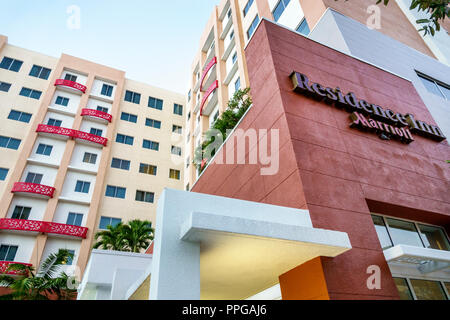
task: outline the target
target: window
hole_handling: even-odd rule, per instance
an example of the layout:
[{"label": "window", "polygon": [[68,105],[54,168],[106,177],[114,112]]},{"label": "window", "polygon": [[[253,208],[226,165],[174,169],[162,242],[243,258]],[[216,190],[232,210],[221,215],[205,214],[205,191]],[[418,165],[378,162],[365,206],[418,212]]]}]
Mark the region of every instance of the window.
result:
[{"label": "window", "polygon": [[247,32],[247,38],[250,39],[257,26],[259,22],[259,17],[257,14],[256,16],[252,22]]},{"label": "window", "polygon": [[235,91],[238,91],[240,88],[240,78],[239,76],[235,82],[234,87],[235,85]]},{"label": "window", "polygon": [[171,153],[175,155],[181,156],[182,152],[182,151],[181,147],[173,146],[171,148]]},{"label": "window", "polygon": [[93,164],[95,164],[97,159],[97,154],[93,154],[91,153],[85,152],[83,159],[83,162]]},{"label": "window", "polygon": [[59,127],[62,125],[62,121],[61,120],[57,120],[52,118],[49,118],[47,124],[47,125]]},{"label": "window", "polygon": [[141,191],[137,190],[135,200],[141,202],[153,203],[154,201],[154,194],[153,192],[149,192]]},{"label": "window", "polygon": [[145,124],[146,126],[153,127],[159,129],[161,128],[161,121],[156,120],[148,118],[147,117]]},{"label": "window", "polygon": [[218,109],[214,115],[213,120],[214,122],[218,119],[219,115],[219,111]]},{"label": "window", "polygon": [[102,95],[110,97],[112,96],[113,88],[113,86],[105,84],[103,84],[101,92],[101,96]]},{"label": "window", "polygon": [[411,222],[394,219],[388,218],[386,220],[389,226],[389,230],[392,240],[394,244],[404,244],[414,246],[423,247],[420,237],[415,225]]},{"label": "window", "polygon": [[191,93],[192,95],[191,90],[189,90],[188,95],[188,103],[191,99]]},{"label": "window", "polygon": [[230,8],[227,13],[227,17],[230,18],[232,13],[232,12],[231,8]]},{"label": "window", "polygon": [[51,72],[51,69],[45,68],[41,66],[35,65],[34,64],[32,68],[30,71],[29,76],[31,76],[46,80],[48,79]]},{"label": "window", "polygon": [[9,171],[9,169],[4,168],[0,168],[0,181],[4,181],[5,180],[7,175]]},{"label": "window", "polygon": [[0,68],[1,68],[12,71],[17,72],[19,71],[23,63],[23,61],[7,57],[4,57],[1,62],[0,64]]},{"label": "window", "polygon": [[71,73],[66,73],[64,80],[73,81],[71,82],[76,82],[77,78],[77,76],[75,75],[69,74]]},{"label": "window", "polygon": [[399,294],[401,300],[413,300],[413,297],[407,281],[406,279],[400,278],[393,278]]},{"label": "window", "polygon": [[177,125],[173,125],[172,127],[172,131],[173,133],[182,134],[182,127]]},{"label": "window", "polygon": [[16,150],[19,148],[21,141],[21,140],[13,138],[2,136],[0,136],[0,147],[7,148],[11,149]]},{"label": "window", "polygon": [[82,225],[83,215],[84,214],[76,213],[69,212],[68,217],[66,223],[67,224],[69,225],[80,226]]},{"label": "window", "polygon": [[107,113],[109,112],[109,109],[105,107],[99,106],[97,106],[97,110],[102,112]]},{"label": "window", "polygon": [[418,73],[418,75],[423,84],[428,91],[444,99],[449,100],[450,100],[450,87],[449,85],[439,81],[431,78],[422,74]]},{"label": "window", "polygon": [[130,136],[128,136],[121,134],[117,134],[116,138],[116,142],[131,145],[133,145],[134,141],[134,138]]},{"label": "window", "polygon": [[274,12],[273,10],[273,15],[275,22],[277,22],[281,16],[288,4],[289,4],[290,0],[280,0],[276,6],[275,7]]},{"label": "window", "polygon": [[137,116],[135,115],[123,112],[121,114],[121,120],[128,121],[128,122],[137,123]]},{"label": "window", "polygon": [[55,102],[55,104],[63,106],[68,106],[69,100],[70,99],[60,96],[58,96]]},{"label": "window", "polygon": [[299,25],[296,30],[297,32],[302,34],[304,35],[308,35],[310,33],[310,29],[308,24],[305,18],[304,18]]},{"label": "window", "polygon": [[385,223],[383,218],[379,216],[372,216],[372,219],[374,223],[376,231],[377,232],[380,243],[383,250],[392,246],[392,241],[387,230]]},{"label": "window", "polygon": [[73,263],[75,252],[74,250],[69,250],[65,249],[67,250],[69,254],[66,261],[61,264],[69,265],[72,265]]},{"label": "window", "polygon": [[41,174],[29,172],[25,180],[26,183],[41,184],[43,176],[43,174]]},{"label": "window", "polygon": [[234,30],[232,30],[229,37],[230,38],[230,42],[234,37]]},{"label": "window", "polygon": [[189,186],[190,188],[189,184],[189,182],[186,186],[186,191],[189,191]]},{"label": "window", "polygon": [[243,12],[244,18],[248,12],[250,8],[253,3],[253,0],[249,0],[245,6]]},{"label": "window", "polygon": [[141,163],[139,168],[139,172],[142,173],[152,175],[156,175],[157,173],[157,166],[152,165],[148,164]]},{"label": "window", "polygon": [[91,128],[90,130],[90,134],[98,136],[102,136],[102,132],[104,132],[100,129],[95,128]]},{"label": "window", "polygon": [[23,87],[20,92],[19,95],[30,98],[39,100],[42,93],[43,92],[31,89],[24,87]]},{"label": "window", "polygon": [[154,141],[146,140],[144,138],[143,143],[143,148],[149,149],[157,151],[159,151],[159,143]]},{"label": "window", "polygon": [[449,241],[445,232],[441,227],[420,224],[413,222],[376,215],[372,215],[373,220],[379,240],[383,249],[385,249],[395,245],[403,244],[412,246],[430,248],[440,250],[450,251],[450,246]]},{"label": "window", "polygon": [[128,90],[126,90],[125,97],[125,101],[132,102],[130,103],[140,104],[140,98],[142,96],[138,93],[133,92]]},{"label": "window", "polygon": [[114,186],[107,185],[106,190],[105,196],[116,198],[125,199],[126,193],[126,188]]},{"label": "window", "polygon": [[50,156],[53,148],[53,146],[40,143],[38,146],[36,153],[37,154],[48,156]]},{"label": "window", "polygon": [[7,92],[8,92],[11,86],[11,84],[5,82],[1,82],[0,80],[0,91]]},{"label": "window", "polygon": [[130,161],[126,160],[119,159],[117,158],[112,158],[111,166],[112,168],[116,168],[124,170],[129,170],[130,168]]},{"label": "window", "polygon": [[423,241],[426,248],[430,248],[435,249],[450,251],[450,247],[449,242],[446,238],[444,232],[441,228],[427,225],[423,225],[419,224],[418,227]]},{"label": "window", "polygon": [[0,247],[0,261],[14,261],[18,248],[18,246],[2,245]]},{"label": "window", "polygon": [[418,300],[446,300],[446,296],[442,286],[438,281],[434,281],[417,279],[411,279],[410,282],[416,296]]},{"label": "window", "polygon": [[163,100],[152,97],[149,97],[148,103],[148,107],[153,108],[158,110],[162,110],[163,106]]},{"label": "window", "polygon": [[115,226],[121,222],[121,220],[120,218],[116,218],[106,217],[102,216],[100,220],[99,229],[107,229],[107,226]]},{"label": "window", "polygon": [[31,114],[14,110],[11,110],[9,115],[8,118],[9,119],[23,122],[28,124],[32,116]]},{"label": "window", "polygon": [[174,108],[173,113],[178,115],[182,115],[183,113],[183,106],[178,104],[174,104]]},{"label": "window", "polygon": [[236,62],[237,58],[237,52],[235,52],[232,57],[232,64],[234,64]]},{"label": "window", "polygon": [[187,117],[187,121],[189,121],[191,117],[191,113],[189,110]]},{"label": "window", "polygon": [[188,168],[190,164],[190,157],[188,156],[186,160],[186,168]]},{"label": "window", "polygon": [[179,170],[171,169],[170,168],[169,174],[169,178],[173,179],[180,180],[180,172]]},{"label": "window", "polygon": [[16,206],[14,209],[12,216],[12,219],[16,219],[27,220],[29,217],[31,211],[31,207]]},{"label": "window", "polygon": [[76,183],[75,192],[83,193],[88,194],[89,192],[90,186],[90,182],[82,181],[78,180]]}]

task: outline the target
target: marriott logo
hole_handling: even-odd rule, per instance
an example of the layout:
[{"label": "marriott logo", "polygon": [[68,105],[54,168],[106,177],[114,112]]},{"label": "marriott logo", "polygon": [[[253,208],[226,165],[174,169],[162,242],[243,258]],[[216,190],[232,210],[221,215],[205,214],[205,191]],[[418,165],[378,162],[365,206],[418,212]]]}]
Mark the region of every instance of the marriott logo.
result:
[{"label": "marriott logo", "polygon": [[409,143],[414,141],[411,132],[437,141],[442,141],[446,139],[439,127],[415,119],[414,115],[408,113],[405,115],[393,111],[357,98],[353,92],[345,94],[338,87],[334,89],[323,86],[317,83],[311,83],[306,75],[294,71],[290,76],[294,86],[294,91],[312,97],[317,100],[325,102],[338,108],[342,108],[351,113],[350,118],[353,122],[349,126],[365,130],[373,131],[379,134],[380,138],[388,140],[392,138],[397,139],[405,143]]}]

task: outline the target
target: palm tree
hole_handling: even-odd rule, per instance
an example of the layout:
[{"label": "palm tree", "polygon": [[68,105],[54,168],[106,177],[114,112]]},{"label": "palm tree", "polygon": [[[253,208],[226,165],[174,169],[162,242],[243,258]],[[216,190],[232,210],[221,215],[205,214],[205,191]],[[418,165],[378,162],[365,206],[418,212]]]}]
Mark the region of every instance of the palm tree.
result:
[{"label": "palm tree", "polygon": [[124,239],[128,250],[132,252],[139,253],[142,249],[146,249],[150,244],[153,239],[153,234],[154,230],[150,221],[133,220],[128,222],[128,224],[124,225],[123,234],[124,232]]},{"label": "palm tree", "polygon": [[70,257],[71,260],[74,255],[67,250],[61,249],[55,254],[50,254],[48,258],[43,262],[37,274],[33,267],[21,264],[12,264],[8,267],[7,272],[13,271],[17,274],[14,277],[6,274],[0,274],[0,285],[8,287],[12,289],[12,293],[6,295],[0,296],[0,300],[48,300],[52,299],[63,300],[67,300],[74,299],[77,291],[76,289],[68,288],[69,276],[64,272],[57,276],[61,265],[65,265]]},{"label": "palm tree", "polygon": [[120,251],[133,252],[137,253],[147,248],[153,239],[154,230],[150,221],[144,221],[136,219],[128,222],[127,224],[120,223],[115,226],[108,225],[106,230],[98,232],[95,235],[96,242],[93,247],[95,249],[99,249]]},{"label": "palm tree", "polygon": [[111,250],[118,251],[125,251],[126,245],[124,238],[123,228],[124,226],[122,222],[115,225],[108,225],[106,230],[97,232],[95,235],[96,242],[93,247],[95,249]]}]

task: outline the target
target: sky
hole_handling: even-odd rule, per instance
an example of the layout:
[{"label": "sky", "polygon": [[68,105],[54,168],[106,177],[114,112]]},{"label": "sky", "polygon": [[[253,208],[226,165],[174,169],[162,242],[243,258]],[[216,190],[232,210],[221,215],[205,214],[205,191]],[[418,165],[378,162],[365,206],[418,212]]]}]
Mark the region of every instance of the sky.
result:
[{"label": "sky", "polygon": [[215,5],[219,4],[219,0],[16,0],[12,1],[0,0],[0,34],[7,35],[9,44],[40,52],[57,58],[63,53],[71,55],[125,71],[127,78],[147,83],[151,85],[186,94],[189,86],[189,74],[192,63],[199,46],[200,37]]}]

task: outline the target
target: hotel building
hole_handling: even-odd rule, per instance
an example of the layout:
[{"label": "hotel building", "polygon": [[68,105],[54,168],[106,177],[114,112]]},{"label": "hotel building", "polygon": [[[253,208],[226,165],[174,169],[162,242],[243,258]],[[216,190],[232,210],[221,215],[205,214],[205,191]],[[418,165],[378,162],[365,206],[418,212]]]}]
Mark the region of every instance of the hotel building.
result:
[{"label": "hotel building", "polygon": [[37,268],[46,257],[61,248],[70,250],[75,255],[67,268],[79,267],[82,275],[86,266],[96,232],[119,222],[134,219],[148,220],[155,224],[156,202],[164,187],[183,189],[183,132],[185,124],[185,99],[183,95],[128,79],[122,71],[64,54],[56,58],[10,45],[6,36],[0,36],[0,164],[0,272],[5,271],[11,261],[30,264]]},{"label": "hotel building", "polygon": [[[409,10],[409,0],[391,0],[388,6],[374,6],[374,1],[368,0],[349,2],[341,0],[223,0],[214,9],[200,38],[199,49],[191,68],[191,83],[187,101],[186,146],[186,172],[184,182],[186,190],[190,190],[199,176],[199,165],[192,164],[195,149],[202,143],[202,134],[208,130],[219,116],[227,107],[227,103],[237,89],[250,87],[247,64],[245,57],[245,48],[260,20],[266,19],[310,37],[344,52],[361,58],[369,62],[373,62],[369,50],[364,50],[367,55],[359,56],[361,49],[350,44],[343,34],[346,30],[336,21],[327,20],[326,26],[324,16],[331,10],[337,15],[345,16],[363,24],[379,22],[377,28],[378,33],[407,46],[411,52],[424,54],[448,65],[450,57],[450,46],[448,36],[450,24],[447,20],[435,37],[424,37],[416,30],[420,27],[414,22],[423,15]],[[421,92],[424,86],[435,87],[427,80],[436,81],[429,74],[425,73],[410,78],[418,89],[423,99],[426,94]],[[436,111],[433,115],[442,126],[450,126],[450,120],[442,117],[443,113]],[[319,40],[316,29],[319,21],[323,31]],[[376,61],[381,66],[388,62],[395,64],[396,60]],[[387,69],[396,72],[398,67],[393,66]],[[364,46],[372,42],[366,39]],[[379,16],[373,16],[379,12]]]},{"label": "hotel building", "polygon": [[[121,253],[94,251],[80,289],[79,299],[280,299],[367,300],[387,299],[450,300],[450,147],[446,138],[450,136],[450,82],[448,20],[435,38],[423,38],[413,21],[420,15],[408,10],[403,0],[391,1],[388,8],[381,6],[381,30],[371,30],[366,25],[368,7],[373,1],[250,1],[228,0],[216,7],[201,38],[200,49],[192,68],[192,86],[187,103],[185,188],[191,192],[165,189],[158,203],[154,247],[147,254],[128,256]],[[238,87],[250,87],[253,104],[199,176],[191,163],[195,146],[200,144],[202,135],[226,107],[226,102]],[[265,163],[250,163],[253,153],[276,143],[280,169],[274,174],[264,175]],[[246,159],[245,164],[224,162],[228,154]],[[266,130],[267,135],[242,137],[247,130]],[[235,143],[246,143],[246,155],[238,154]],[[133,261],[133,273],[127,262]]]}]

